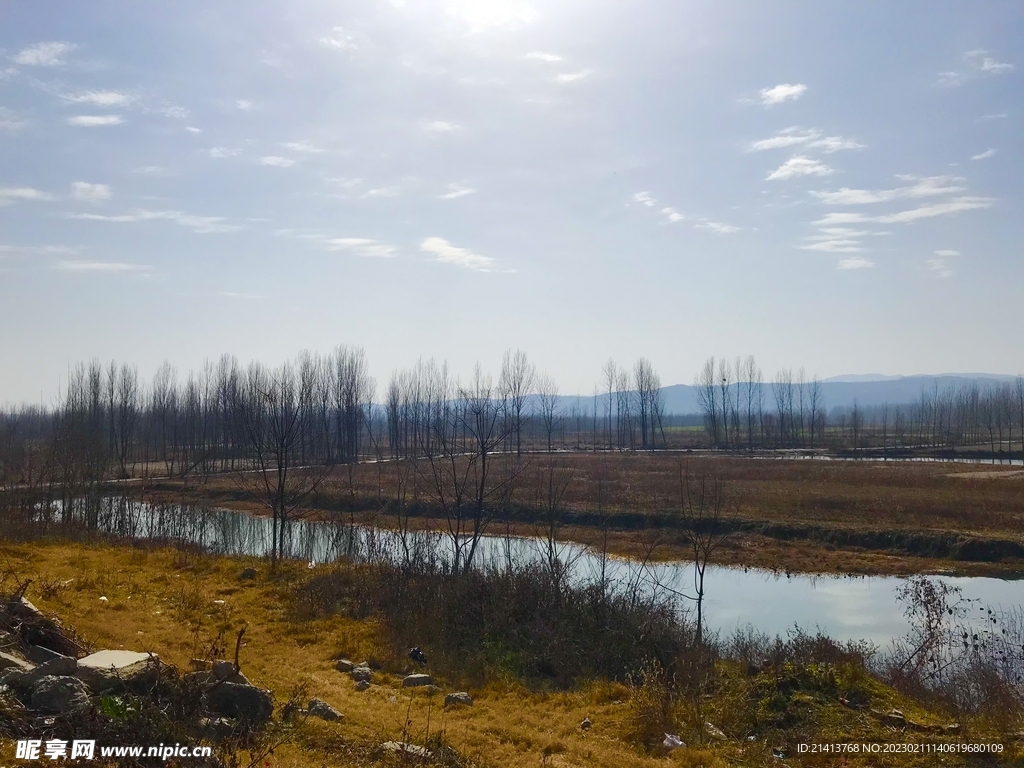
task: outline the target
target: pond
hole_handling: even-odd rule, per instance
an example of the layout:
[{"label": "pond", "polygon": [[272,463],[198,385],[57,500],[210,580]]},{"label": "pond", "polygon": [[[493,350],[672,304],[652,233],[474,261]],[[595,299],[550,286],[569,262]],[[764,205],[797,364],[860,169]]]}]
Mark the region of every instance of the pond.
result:
[{"label": "pond", "polygon": [[[895,597],[905,578],[819,575],[789,575],[754,569],[710,566],[706,572],[704,610],[708,627],[727,633],[747,624],[770,635],[784,635],[795,626],[813,633],[817,628],[837,641],[866,640],[881,646],[906,633],[909,626]],[[265,555],[271,547],[271,520],[241,512],[193,505],[154,505],[119,497],[107,498],[75,508],[75,516],[88,516],[89,525],[103,532],[138,540],[159,539],[196,545],[208,551],[232,555]],[[285,551],[288,557],[303,560],[315,568],[343,557],[363,561],[400,559],[404,543],[396,532],[384,529],[309,521],[290,522]],[[628,558],[607,558],[578,544],[559,544],[558,558],[570,566],[573,579],[596,579],[602,570],[613,585],[641,584],[643,589],[678,595],[694,595],[693,566],[690,562],[662,562],[644,567]],[[963,598],[975,601],[972,611],[983,615],[986,608],[1009,610],[1024,606],[1024,580],[937,576],[941,580],[961,589]],[[510,563],[538,562],[544,559],[543,541],[524,537],[483,536],[474,565],[501,568]],[[441,562],[449,559],[450,543],[438,533],[421,532],[408,535],[404,546]],[[683,605],[693,603],[682,596]]]}]

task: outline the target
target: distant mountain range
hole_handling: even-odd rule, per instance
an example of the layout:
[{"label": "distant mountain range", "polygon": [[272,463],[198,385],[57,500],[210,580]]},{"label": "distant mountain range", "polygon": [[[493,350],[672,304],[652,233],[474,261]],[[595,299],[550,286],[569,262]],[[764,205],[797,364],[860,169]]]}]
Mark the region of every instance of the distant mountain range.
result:
[{"label": "distant mountain range", "polygon": [[[822,380],[821,386],[825,409],[852,407],[855,403],[863,407],[879,406],[885,404],[903,404],[918,401],[922,392],[937,386],[940,390],[977,383],[981,389],[1002,382],[1013,381],[1015,376],[983,373],[953,373],[933,375],[889,376],[878,374],[860,374],[837,376]],[[690,385],[678,384],[662,388],[665,405],[665,413],[671,415],[699,414],[700,408],[695,388]],[[561,399],[562,408],[567,411],[576,406],[586,412],[593,412],[593,396],[566,396]],[[770,382],[765,381],[765,408],[773,408]],[[605,407],[606,394],[603,401],[599,395],[599,410]]]}]

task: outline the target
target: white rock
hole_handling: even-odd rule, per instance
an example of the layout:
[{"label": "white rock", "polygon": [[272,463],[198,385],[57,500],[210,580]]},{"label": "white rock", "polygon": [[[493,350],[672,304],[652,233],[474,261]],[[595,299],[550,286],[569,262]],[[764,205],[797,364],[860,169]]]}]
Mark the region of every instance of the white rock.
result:
[{"label": "white rock", "polygon": [[686,744],[680,739],[678,735],[666,733],[662,744],[667,750],[671,751],[678,748],[685,748]]}]

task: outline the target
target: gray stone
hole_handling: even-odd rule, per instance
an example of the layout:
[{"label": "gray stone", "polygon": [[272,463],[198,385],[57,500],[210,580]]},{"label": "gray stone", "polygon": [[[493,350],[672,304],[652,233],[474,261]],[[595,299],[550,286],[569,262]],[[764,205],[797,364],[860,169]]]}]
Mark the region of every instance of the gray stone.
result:
[{"label": "gray stone", "polygon": [[46,676],[38,680],[33,686],[30,698],[30,705],[33,710],[48,714],[61,714],[71,712],[80,712],[90,707],[89,692],[84,683],[75,677],[63,676]]},{"label": "gray stone", "polygon": [[36,667],[35,665],[25,660],[8,653],[0,651],[0,670],[15,669],[25,673],[29,672]]},{"label": "gray stone", "polygon": [[370,682],[372,678],[372,671],[367,667],[358,667],[353,668],[350,673],[352,678],[357,682]]},{"label": "gray stone", "polygon": [[236,670],[235,665],[231,662],[223,660],[218,660],[213,662],[212,669],[212,673],[217,680],[222,680],[240,684],[251,685],[251,683],[241,672]]},{"label": "gray stone", "polygon": [[461,705],[464,706],[473,706],[473,700],[468,692],[454,692],[445,696],[444,705],[446,707]]},{"label": "gray stone", "polygon": [[32,662],[36,664],[42,664],[57,658],[69,658],[62,654],[45,647],[29,644],[24,645],[25,656]]},{"label": "gray stone", "polygon": [[343,715],[326,702],[316,698],[310,700],[307,708],[310,715],[329,721],[337,721],[342,719]]},{"label": "gray stone", "polygon": [[242,570],[239,576],[239,579],[244,580],[254,580],[257,576],[257,572],[255,568],[251,567],[247,567]]},{"label": "gray stone", "polygon": [[345,673],[349,673],[355,668],[355,664],[351,661],[347,659],[339,659],[336,663],[336,667],[339,672]]},{"label": "gray stone", "polygon": [[11,667],[0,673],[0,685],[9,688],[20,688],[22,682],[28,673],[17,667]]},{"label": "gray stone", "polygon": [[408,687],[429,686],[433,685],[432,677],[428,674],[412,674],[405,677],[402,683],[402,687]]},{"label": "gray stone", "polygon": [[122,650],[104,650],[82,658],[78,662],[77,676],[85,682],[93,691],[98,693],[120,688],[126,684],[142,684],[155,678],[158,666],[157,657],[151,654]]},{"label": "gray stone", "polygon": [[431,751],[421,746],[400,742],[389,741],[382,745],[383,749],[388,752],[422,758],[427,758],[431,757]]},{"label": "gray stone", "polygon": [[357,682],[355,687],[357,691],[362,692],[367,690],[370,686],[369,681],[365,680],[361,680]]},{"label": "gray stone", "polygon": [[77,660],[61,656],[38,666],[23,677],[20,683],[25,688],[34,688],[37,682],[46,677],[66,677],[75,675],[77,671]]},{"label": "gray stone", "polygon": [[250,725],[259,725],[269,720],[273,712],[273,700],[268,692],[250,685],[228,682],[219,682],[206,693],[206,700],[209,710],[217,714],[236,719]]},{"label": "gray stone", "polygon": [[217,681],[212,672],[208,670],[199,670],[197,671],[188,673],[182,676],[183,681],[203,687],[213,686]]}]

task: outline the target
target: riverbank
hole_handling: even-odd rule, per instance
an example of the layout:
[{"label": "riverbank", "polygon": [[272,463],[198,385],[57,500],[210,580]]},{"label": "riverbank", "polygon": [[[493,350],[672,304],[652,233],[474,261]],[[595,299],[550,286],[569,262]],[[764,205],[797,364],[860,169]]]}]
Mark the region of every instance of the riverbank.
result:
[{"label": "riverbank", "polygon": [[[406,656],[405,636],[397,636],[387,617],[369,609],[364,618],[355,618],[357,592],[331,592],[341,609],[333,610],[313,586],[349,574],[349,566],[308,568],[305,563],[283,562],[277,574],[269,574],[265,560],[203,555],[195,551],[54,542],[0,546],[9,578],[32,579],[27,596],[43,610],[56,615],[95,646],[157,652],[183,668],[213,645],[229,643],[241,627],[247,627],[240,658],[244,673],[257,685],[273,690],[280,705],[301,685],[305,696],[322,698],[345,715],[339,723],[311,719],[270,757],[271,767],[397,765],[380,747],[386,740],[445,745],[432,764],[451,766],[616,766],[646,768],[665,764],[665,751],[644,748],[637,732],[646,698],[656,694],[655,687],[601,678],[584,680],[563,689],[538,679],[519,677],[497,660],[477,666],[479,656],[446,658],[441,650],[423,643],[441,692],[463,688],[472,696],[473,706],[442,709],[442,697],[401,687],[404,674],[422,670]],[[854,656],[819,657],[813,647],[829,648],[821,642],[780,652],[780,667],[748,665],[727,657],[717,661],[713,684],[700,696],[697,710],[684,703],[670,713],[681,738],[691,746],[671,753],[672,764],[718,768],[726,766],[934,766],[934,754],[799,756],[796,744],[839,741],[950,744],[980,742],[1004,744],[1007,764],[1018,748],[1006,736],[1008,726],[987,715],[951,721],[949,714],[905,698],[857,667]],[[369,663],[374,672],[371,688],[360,693],[349,675],[337,671],[335,659],[340,656]],[[974,758],[951,752],[944,765],[975,765]],[[480,669],[475,679],[459,675],[460,668]],[[255,569],[255,578],[241,578],[246,567]],[[710,721],[718,733],[696,724]],[[477,609],[465,602],[467,616]]]}]

